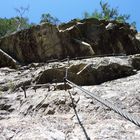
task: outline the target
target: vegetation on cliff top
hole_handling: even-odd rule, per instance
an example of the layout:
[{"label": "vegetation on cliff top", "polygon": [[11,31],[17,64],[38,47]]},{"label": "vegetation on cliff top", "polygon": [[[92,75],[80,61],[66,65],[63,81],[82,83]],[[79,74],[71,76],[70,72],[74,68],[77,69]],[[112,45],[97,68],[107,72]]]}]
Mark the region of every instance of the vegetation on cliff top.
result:
[{"label": "vegetation on cliff top", "polygon": [[[35,24],[29,22],[29,20],[24,14],[29,11],[29,6],[24,8],[25,7],[15,8],[15,9],[17,13],[17,16],[9,19],[5,18],[0,18],[0,37],[5,36],[3,35],[9,34],[13,32],[28,28]],[[111,8],[107,1],[106,2],[100,1],[100,3],[101,11],[96,10],[92,13],[91,14],[87,12],[84,13],[84,17],[85,19],[90,18],[96,18],[100,20],[102,19],[107,20],[115,20],[119,22],[123,23],[127,22],[130,17],[130,15],[126,14],[120,14],[118,8]],[[49,13],[45,13],[41,15],[40,23],[44,22],[48,22],[56,25],[60,23],[60,20],[58,18],[54,17],[50,14]],[[133,25],[135,28],[135,25],[137,23],[134,22],[130,24]]]},{"label": "vegetation on cliff top", "polygon": [[[101,1],[100,2],[101,11],[98,11],[97,9],[92,13],[91,14],[87,12],[84,13],[84,19],[93,18],[95,18],[100,20],[104,19],[102,20],[109,20],[107,21],[114,20],[115,20],[121,23],[125,23],[128,22],[129,18],[130,20],[130,15],[128,14],[120,14],[118,8],[119,7],[113,8],[111,8],[109,4],[107,3],[109,2],[105,2]],[[137,23],[134,22],[130,23],[130,24],[135,27],[137,25],[135,24]]]}]

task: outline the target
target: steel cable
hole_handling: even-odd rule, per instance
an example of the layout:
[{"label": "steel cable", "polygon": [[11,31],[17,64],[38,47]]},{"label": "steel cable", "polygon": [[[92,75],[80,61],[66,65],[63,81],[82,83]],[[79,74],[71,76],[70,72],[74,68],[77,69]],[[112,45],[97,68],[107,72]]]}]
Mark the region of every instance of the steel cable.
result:
[{"label": "steel cable", "polygon": [[108,107],[117,113],[122,116],[126,119],[128,120],[139,127],[140,127],[140,119],[137,118],[133,116],[127,112],[113,105],[113,104],[106,100],[102,99],[95,95],[91,92],[88,91],[83,88],[82,88],[74,83],[67,79],[65,79],[68,84],[72,85],[72,86],[77,88],[84,92],[85,93],[99,102],[107,107]]}]

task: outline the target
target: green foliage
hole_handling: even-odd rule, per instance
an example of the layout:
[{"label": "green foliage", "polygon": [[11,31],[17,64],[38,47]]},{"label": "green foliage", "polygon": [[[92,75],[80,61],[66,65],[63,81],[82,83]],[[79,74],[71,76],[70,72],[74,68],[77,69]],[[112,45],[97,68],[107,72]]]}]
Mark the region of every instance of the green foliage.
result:
[{"label": "green foliage", "polygon": [[20,29],[25,29],[30,27],[30,25],[28,21],[28,18],[21,18],[17,16],[18,17],[9,18],[11,19],[4,18],[0,18],[0,37],[1,37],[5,35],[9,34],[15,31],[22,30]]},{"label": "green foliage", "polygon": [[0,18],[0,37],[5,36],[3,35],[7,35],[13,32],[28,28],[33,24],[29,24],[29,22],[28,18],[24,17],[25,11],[26,13],[29,9],[29,7],[25,8],[23,7],[19,7],[21,8],[15,8],[16,12],[17,12],[18,16],[10,18],[11,19],[4,18]]},{"label": "green foliage", "polygon": [[51,14],[47,13],[46,14],[42,14],[40,23],[46,22],[56,25],[60,23],[59,19],[55,17],[51,16]]},{"label": "green foliage", "polygon": [[91,14],[87,13],[86,11],[84,14],[84,18],[96,18],[100,20],[102,19],[107,20],[116,20],[116,21],[124,23],[125,22],[130,18],[130,15],[124,14],[119,14],[118,9],[119,8],[111,8],[109,4],[107,3],[109,2],[106,2],[100,1],[100,5],[101,9],[100,13],[98,10],[96,10]]},{"label": "green foliage", "polygon": [[24,14],[29,11],[29,6],[25,7],[20,6],[22,7],[18,8],[15,8],[16,11],[18,15],[15,19],[16,19],[18,25],[18,29],[16,30],[20,30],[25,29],[30,27],[28,18],[24,17]]},{"label": "green foliage", "polygon": [[0,18],[0,37],[12,32],[16,30],[16,20],[14,20],[14,18],[9,19],[5,18]]}]

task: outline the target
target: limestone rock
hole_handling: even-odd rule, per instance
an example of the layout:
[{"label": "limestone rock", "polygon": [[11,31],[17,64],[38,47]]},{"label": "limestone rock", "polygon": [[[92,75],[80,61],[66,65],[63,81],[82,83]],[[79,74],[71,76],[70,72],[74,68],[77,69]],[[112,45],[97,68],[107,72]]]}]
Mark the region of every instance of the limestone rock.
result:
[{"label": "limestone rock", "polygon": [[7,54],[2,50],[0,48],[0,67],[6,67],[17,68],[18,66],[18,62],[12,58],[12,57]]},{"label": "limestone rock", "polygon": [[138,70],[140,70],[140,55],[139,54],[137,55],[132,56],[131,61],[133,62],[131,62],[133,67]]},{"label": "limestone rock", "polygon": [[136,35],[136,39],[140,40],[140,33],[139,31]]},{"label": "limestone rock", "polygon": [[[5,85],[6,83],[11,82],[15,85],[21,86],[22,82],[26,84],[34,84],[32,80],[38,76],[41,71],[44,72],[48,70],[51,73],[50,69],[55,69],[49,78],[51,82],[51,76],[57,72],[57,76],[62,68],[65,74],[65,67],[68,66],[67,62],[55,62],[50,64],[32,65],[24,66],[17,70],[8,68],[0,68],[0,139],[23,140],[29,139],[31,140],[44,139],[55,140],[53,139],[64,140],[66,139],[71,140],[85,140],[87,136],[91,139],[102,140],[109,140],[113,139],[120,140],[140,140],[140,129],[132,123],[117,114],[92,98],[82,92],[75,87],[66,91],[64,90],[54,90],[50,88],[49,92],[46,87],[40,86],[36,91],[31,87],[27,88],[26,92],[27,94],[27,98],[24,97],[24,92],[19,87],[15,90],[1,91],[1,87]],[[133,76],[132,63],[129,63],[131,58],[139,57],[139,55],[134,55],[132,56],[99,57],[87,59],[77,60],[70,60],[69,75],[74,81],[78,77],[76,76],[84,78],[86,82],[93,76],[101,82],[108,79],[112,80],[98,85],[84,86],[83,88],[91,92],[95,95],[105,100],[107,100],[111,103],[129,113],[139,119],[140,113],[139,106],[140,108],[140,70]],[[83,81],[79,77],[78,82]],[[54,83],[49,85],[55,85],[55,80]],[[30,83],[26,80],[32,81]],[[115,78],[121,78],[119,79],[113,79]],[[58,68],[55,67],[57,64]],[[70,95],[68,91],[70,91]]]},{"label": "limestone rock", "polygon": [[2,50],[20,63],[25,64],[35,62],[46,62],[47,60],[58,59],[62,59],[68,57],[72,58],[84,56],[103,55],[110,54],[133,54],[140,53],[140,41],[138,38],[137,32],[132,29],[130,25],[126,24],[119,23],[115,21],[108,21],[93,19],[87,19],[79,21],[74,21],[61,25],[57,27],[48,23],[44,23],[40,25],[34,26],[29,29],[23,30],[4,37],[0,39],[0,48]]},{"label": "limestone rock", "polygon": [[73,21],[67,24],[62,25],[61,24],[59,28],[61,31],[65,31],[69,32],[71,37],[84,41],[90,44],[96,55],[97,54],[118,54],[122,53],[127,54],[132,54],[139,53],[140,51],[140,42],[136,37],[137,32],[133,30],[132,30],[130,25],[126,24],[119,23],[115,21],[110,21],[110,22],[102,20],[99,21],[99,20],[92,18],[94,19],[85,19],[77,22]]},{"label": "limestone rock", "polygon": [[47,58],[52,58],[59,57],[61,50],[60,40],[58,34],[59,33],[56,27],[50,24],[46,24],[48,23],[45,24],[34,26],[32,28],[20,31],[15,33],[11,35],[0,39],[0,48],[2,49],[9,54],[11,54],[11,56],[17,60],[22,63],[39,62],[47,60]]},{"label": "limestone rock", "polygon": [[[121,64],[121,60],[119,63],[119,60],[115,62],[116,61],[112,62],[108,59],[104,59],[104,60],[95,65],[86,63],[75,64],[71,65],[68,69],[68,79],[79,85],[93,85],[98,84],[115,79],[124,77],[132,75],[136,73],[137,72],[133,71],[133,67],[132,67],[128,64]],[[44,71],[38,76],[37,77],[35,81],[37,81],[38,84],[51,83],[56,82],[60,83],[63,82],[65,75],[65,67],[61,67],[63,68],[48,69]]]}]

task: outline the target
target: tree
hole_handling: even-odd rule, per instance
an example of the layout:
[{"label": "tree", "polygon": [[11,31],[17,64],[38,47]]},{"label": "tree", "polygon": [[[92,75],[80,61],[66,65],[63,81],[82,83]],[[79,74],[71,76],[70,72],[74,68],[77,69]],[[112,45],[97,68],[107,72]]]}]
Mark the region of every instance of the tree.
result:
[{"label": "tree", "polygon": [[25,29],[30,27],[29,20],[27,17],[24,17],[24,14],[29,11],[29,6],[25,7],[20,6],[22,7],[18,8],[15,8],[16,11],[18,15],[15,19],[17,24],[17,31],[20,30]]},{"label": "tree", "polygon": [[[17,16],[18,17],[9,18],[11,19],[4,18],[0,18],[0,37],[5,36],[3,35],[9,34],[13,32],[28,28],[32,25],[30,23],[29,25],[28,18],[21,18]],[[19,22],[20,20],[20,24]]]},{"label": "tree", "polygon": [[10,33],[16,30],[15,23],[16,23],[14,19],[13,18],[9,19],[5,18],[0,18],[0,37],[1,37],[7,34],[8,33]]},{"label": "tree", "polygon": [[15,8],[16,12],[17,10],[18,16],[7,19],[8,18],[0,18],[0,37],[1,37],[3,36],[11,33],[17,31],[24,29],[26,29],[32,26],[33,25],[29,23],[29,19],[26,17],[24,17],[25,11],[26,13],[29,9],[29,7],[23,8],[25,7],[21,7],[19,8]]},{"label": "tree", "polygon": [[51,16],[51,14],[47,13],[46,14],[42,14],[41,17],[40,23],[46,22],[56,25],[60,23],[59,19],[55,17]]},{"label": "tree", "polygon": [[100,1],[101,12],[100,12],[97,10],[96,10],[91,14],[90,14],[87,12],[84,13],[84,18],[96,18],[100,20],[102,19],[107,20],[116,20],[116,21],[124,23],[125,22],[130,18],[130,15],[124,14],[119,14],[118,9],[119,8],[111,8],[109,4],[107,3],[109,2],[106,2]]}]

